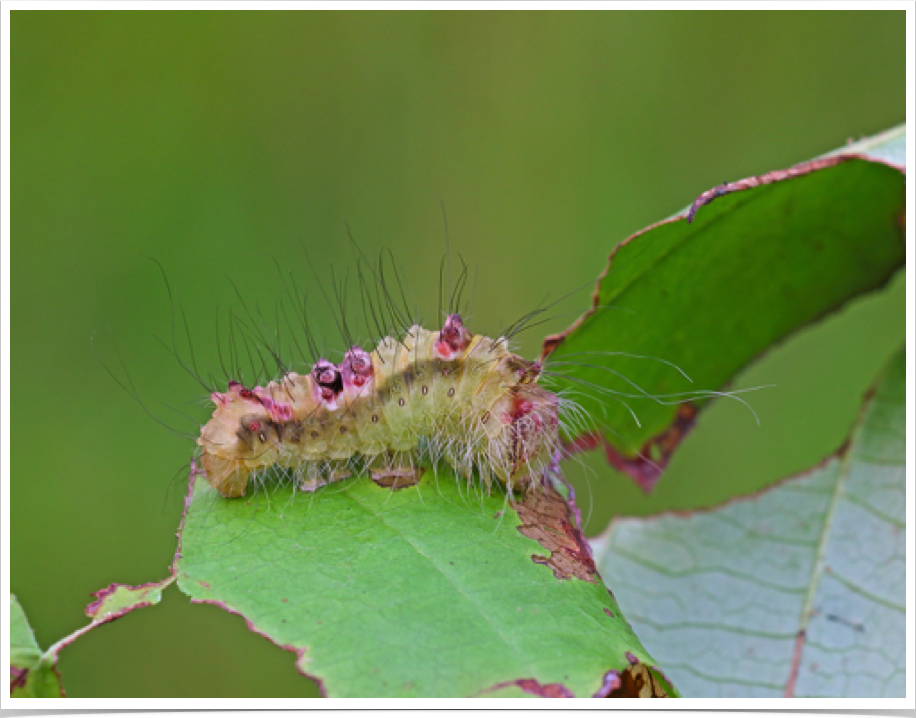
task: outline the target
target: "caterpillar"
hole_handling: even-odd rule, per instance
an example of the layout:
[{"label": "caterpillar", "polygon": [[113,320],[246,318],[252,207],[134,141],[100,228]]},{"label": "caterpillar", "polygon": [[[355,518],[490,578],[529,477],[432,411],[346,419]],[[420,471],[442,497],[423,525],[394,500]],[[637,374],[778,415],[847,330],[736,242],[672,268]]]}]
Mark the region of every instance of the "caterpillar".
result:
[{"label": "caterpillar", "polygon": [[[638,425],[640,421],[625,399],[634,398],[669,404],[725,395],[751,408],[736,395],[750,389],[727,392],[703,390],[652,395],[614,369],[589,362],[581,365],[607,372],[633,388],[622,392],[565,373],[577,360],[552,361],[546,348],[540,359],[529,361],[510,351],[510,339],[551,306],[539,307],[514,323],[494,339],[469,332],[459,312],[468,269],[464,264],[444,312],[442,266],[440,270],[440,315],[446,316],[441,329],[433,332],[413,322],[393,257],[388,271],[380,254],[376,270],[361,253],[357,265],[366,324],[383,337],[371,351],[366,351],[352,338],[345,314],[346,281],[333,287],[339,308],[335,318],[347,348],[339,364],[318,357],[307,374],[296,374],[280,357],[280,350],[257,325],[264,319],[247,309],[248,321],[233,315],[230,324],[229,368],[223,385],[205,381],[197,370],[186,320],[191,367],[178,355],[174,299],[164,269],[160,266],[172,304],[172,353],[182,367],[208,391],[214,410],[196,437],[202,474],[223,498],[239,498],[274,467],[291,472],[298,487],[310,492],[358,473],[368,473],[377,484],[398,488],[417,483],[427,467],[443,461],[469,482],[478,477],[488,492],[495,481],[511,495],[516,490],[535,491],[550,483],[551,470],[559,479],[558,461],[577,451],[575,437],[590,434],[596,422],[571,396],[585,392],[623,404]],[[321,355],[309,327],[309,311],[293,280],[291,291],[313,360]],[[245,387],[233,327],[237,327],[258,378]],[[683,370],[665,359],[613,351],[595,351],[586,354],[629,357],[667,364],[689,381]],[[129,376],[126,384],[110,373],[158,421],[138,397]],[[272,381],[264,349],[280,371]],[[398,292],[393,291],[385,272],[394,271]],[[561,388],[555,393],[542,385],[559,381]],[[316,275],[316,280],[333,312],[334,306]],[[651,457],[639,458],[654,466]],[[368,282],[362,271],[368,265]],[[252,348],[261,365],[251,357]]]},{"label": "caterpillar", "polygon": [[371,353],[352,345],[339,365],[321,358],[305,376],[290,372],[262,387],[247,388],[230,381],[227,391],[210,394],[216,410],[200,434],[201,463],[208,482],[225,498],[244,495],[251,473],[275,466],[292,470],[305,491],[351,476],[355,465],[368,469],[373,481],[387,485],[416,482],[423,470],[420,460],[424,451],[432,462],[443,458],[459,475],[470,479],[476,473],[488,487],[495,478],[508,489],[537,489],[559,445],[560,399],[536,383],[543,369],[540,361],[528,361],[510,352],[506,338],[493,339],[469,333],[458,313],[448,314],[441,331],[432,331],[412,325],[401,340],[386,336]]}]

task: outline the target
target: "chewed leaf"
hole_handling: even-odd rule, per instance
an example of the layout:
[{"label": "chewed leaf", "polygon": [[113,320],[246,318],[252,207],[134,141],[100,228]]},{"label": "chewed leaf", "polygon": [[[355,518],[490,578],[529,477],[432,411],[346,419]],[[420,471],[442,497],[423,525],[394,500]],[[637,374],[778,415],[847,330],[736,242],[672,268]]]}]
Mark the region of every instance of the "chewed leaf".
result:
[{"label": "chewed leaf", "polygon": [[68,636],[58,641],[43,652],[39,648],[23,611],[15,597],[11,595],[11,674],[10,681],[11,697],[62,697],[64,693],[56,666],[60,651],[78,638],[96,627],[121,617],[135,609],[155,605],[160,601],[162,591],[176,580],[173,574],[162,581],[135,587],[121,584],[114,584],[95,593],[96,600],[89,604],[85,611],[91,622]]},{"label": "chewed leaf", "polygon": [[59,676],[54,668],[53,661],[46,659],[39,647],[23,610],[15,596],[10,595],[10,696],[18,698],[43,697],[62,697],[63,693]]},{"label": "chewed leaf", "polygon": [[866,400],[849,444],[818,467],[755,496],[740,499],[717,509],[686,515],[662,515],[654,518],[616,520],[595,544],[596,558],[636,630],[686,696],[904,696],[906,635],[905,496],[906,405],[904,352],[893,359]]},{"label": "chewed leaf", "polygon": [[[633,666],[655,666],[596,573],[590,552],[563,498],[553,490],[536,494],[516,511],[498,491],[489,496],[460,482],[446,469],[427,473],[417,485],[393,491],[364,478],[352,478],[307,495],[276,487],[243,499],[225,500],[200,477],[194,483],[182,529],[177,566],[179,587],[196,601],[211,602],[244,617],[250,628],[298,655],[298,670],[318,681],[327,696],[390,696],[463,697],[482,695],[598,695]],[[677,696],[670,684],[662,692]]]},{"label": "chewed leaf", "polygon": [[99,623],[113,620],[137,608],[147,607],[158,604],[163,590],[174,581],[174,576],[157,583],[150,583],[137,586],[132,586],[121,584],[114,584],[95,593],[96,599],[86,607],[85,612],[94,622]]},{"label": "chewed leaf", "polygon": [[595,292],[594,307],[565,332],[546,339],[547,368],[597,422],[594,434],[577,437],[577,448],[604,447],[610,461],[650,490],[710,393],[723,387],[749,362],[785,336],[833,311],[857,295],[880,288],[904,263],[905,126],[790,169],[723,185],[701,195],[691,208],[636,234],[617,246]]}]

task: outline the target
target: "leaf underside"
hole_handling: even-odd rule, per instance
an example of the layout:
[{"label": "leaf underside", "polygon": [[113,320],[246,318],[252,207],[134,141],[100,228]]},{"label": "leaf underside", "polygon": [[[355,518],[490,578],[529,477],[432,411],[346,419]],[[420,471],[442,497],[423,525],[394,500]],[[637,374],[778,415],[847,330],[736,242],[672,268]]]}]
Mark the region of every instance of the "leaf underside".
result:
[{"label": "leaf underside", "polygon": [[632,624],[686,696],[766,696],[901,697],[905,695],[906,604],[905,565],[905,487],[906,413],[905,354],[901,351],[890,363],[866,400],[848,446],[816,468],[753,496],[734,501],[718,509],[691,514],[615,520],[607,533],[595,542],[596,559],[603,575],[610,581]]}]

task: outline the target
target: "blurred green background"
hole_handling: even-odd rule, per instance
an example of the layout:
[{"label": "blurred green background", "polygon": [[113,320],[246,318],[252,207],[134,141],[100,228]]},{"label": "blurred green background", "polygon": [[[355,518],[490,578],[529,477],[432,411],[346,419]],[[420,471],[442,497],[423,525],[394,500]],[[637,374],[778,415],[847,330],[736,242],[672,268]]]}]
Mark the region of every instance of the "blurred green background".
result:
[{"label": "blurred green background", "polygon": [[[478,269],[471,330],[492,334],[550,294],[558,298],[597,277],[616,241],[678,210],[710,186],[793,164],[905,120],[905,12],[12,12],[12,261],[15,268],[11,313],[17,351],[12,360],[11,581],[44,647],[82,625],[89,594],[114,581],[135,584],[166,577],[181,509],[182,481],[193,445],[158,426],[106,373],[102,361],[120,373],[119,354],[150,408],[170,424],[192,433],[207,414],[203,393],[154,338],[169,336],[169,305],[163,282],[150,256],[162,263],[189,319],[200,366],[215,371],[214,316],[235,301],[230,277],[248,301],[270,308],[280,293],[273,257],[311,283],[304,243],[320,277],[353,266],[344,222],[368,254],[389,246],[400,260],[427,324],[435,324],[439,261],[445,247],[440,199],[446,207],[452,247]],[[887,290],[859,302],[772,351],[740,379],[739,385],[777,384],[752,396],[762,426],[734,402],[712,406],[649,498],[595,457],[570,465],[594,534],[614,515],[708,505],[807,468],[841,443],[872,374],[904,337],[904,290],[900,275]],[[193,606],[173,587],[159,605],[92,632],[63,652],[60,667],[70,696],[316,696],[314,684],[296,674],[294,657],[247,630],[243,620],[210,606]],[[588,303],[590,286],[555,307],[556,320],[520,336],[520,354],[535,356],[544,333],[565,327]],[[341,348],[328,312],[318,304],[312,314],[329,350]]]}]

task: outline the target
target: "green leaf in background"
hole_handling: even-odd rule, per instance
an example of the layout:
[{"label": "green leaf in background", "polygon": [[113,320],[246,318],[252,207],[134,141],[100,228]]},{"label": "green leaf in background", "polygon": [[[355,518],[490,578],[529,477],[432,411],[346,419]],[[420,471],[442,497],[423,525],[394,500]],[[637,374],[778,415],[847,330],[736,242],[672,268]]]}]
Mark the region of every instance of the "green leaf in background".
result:
[{"label": "green leaf in background", "polygon": [[591,449],[603,444],[610,461],[633,476],[645,490],[651,489],[671,454],[695,420],[701,392],[722,388],[746,365],[785,336],[835,310],[855,296],[882,287],[903,264],[905,127],[900,127],[810,162],[708,191],[688,210],[639,232],[617,246],[596,291],[593,308],[564,333],[545,340],[548,367],[597,423],[597,433],[579,438],[578,446]]},{"label": "green leaf in background", "polygon": [[56,656],[51,660],[47,659],[39,647],[23,610],[15,596],[10,595],[10,696],[18,698],[43,697],[53,698],[63,696],[63,691],[58,673],[55,668]]},{"label": "green leaf in background", "polygon": [[745,497],[713,510],[684,515],[665,514],[648,519],[614,519],[607,532],[594,543],[598,567],[611,583],[632,624],[686,696],[801,696],[884,697],[905,695],[906,604],[905,565],[905,487],[906,411],[905,356],[903,350],[893,358],[867,398],[848,444],[818,467],[754,496]]},{"label": "green leaf in background", "polygon": [[640,691],[678,695],[662,675],[648,669],[655,666],[595,572],[589,551],[564,498],[554,491],[525,498],[513,509],[501,494],[483,495],[460,484],[449,471],[439,471],[436,477],[429,471],[417,486],[391,492],[364,478],[350,479],[307,495],[276,487],[239,500],[224,500],[200,478],[193,482],[176,562],[179,587],[195,601],[212,602],[245,618],[250,628],[298,655],[297,668],[319,682],[325,695],[343,697],[423,696],[427,697],[639,695]]}]

